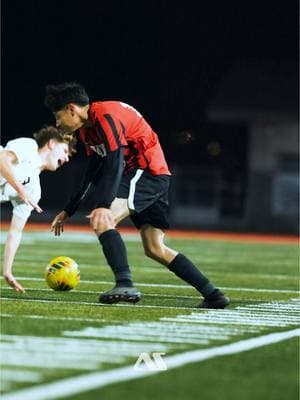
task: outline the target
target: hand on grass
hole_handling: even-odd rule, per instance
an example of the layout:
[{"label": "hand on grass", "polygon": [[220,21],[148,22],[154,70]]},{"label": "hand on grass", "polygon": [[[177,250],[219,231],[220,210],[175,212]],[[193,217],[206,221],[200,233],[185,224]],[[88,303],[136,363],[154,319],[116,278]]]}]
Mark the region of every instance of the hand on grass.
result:
[{"label": "hand on grass", "polygon": [[25,293],[25,289],[23,288],[21,284],[20,285],[11,273],[6,273],[8,274],[4,274],[4,277],[7,283],[14,289],[18,292]]}]

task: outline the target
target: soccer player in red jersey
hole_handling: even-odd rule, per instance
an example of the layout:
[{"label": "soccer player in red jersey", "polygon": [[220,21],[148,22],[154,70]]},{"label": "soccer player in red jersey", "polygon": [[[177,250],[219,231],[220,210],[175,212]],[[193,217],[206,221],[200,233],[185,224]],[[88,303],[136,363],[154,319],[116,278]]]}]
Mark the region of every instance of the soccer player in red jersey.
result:
[{"label": "soccer player in red jersey", "polygon": [[112,304],[120,301],[135,302],[140,301],[141,293],[134,287],[127,258],[127,252],[122,238],[116,228],[119,222],[129,216],[140,232],[145,253],[149,257],[164,265],[179,277],[197,289],[204,299],[198,307],[207,308],[225,308],[229,303],[229,299],[204,276],[188,258],[165,245],[164,241],[165,229],[169,229],[168,214],[168,193],[171,175],[156,133],[152,129],[139,112],[129,105],[118,101],[99,101],[91,103],[84,87],[75,82],[48,85],[46,89],[45,104],[53,113],[58,127],[69,133],[79,130],[79,138],[84,143],[89,162],[83,182],[63,210],[53,220],[51,227],[58,237],[63,230],[63,223],[75,213],[80,203],[92,188],[97,192],[97,203],[89,215],[91,227],[99,239],[104,255],[114,274],[116,286],[107,292],[100,294],[99,302]]}]

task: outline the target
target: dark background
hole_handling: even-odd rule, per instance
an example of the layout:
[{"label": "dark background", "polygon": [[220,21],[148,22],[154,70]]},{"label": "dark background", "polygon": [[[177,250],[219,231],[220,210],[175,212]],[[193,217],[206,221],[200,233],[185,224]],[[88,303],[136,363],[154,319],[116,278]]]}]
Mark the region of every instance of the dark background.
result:
[{"label": "dark background", "polygon": [[[285,1],[214,1],[126,0],[122,1],[80,0],[67,1],[29,0],[25,1],[3,0],[2,5],[2,95],[1,120],[2,144],[13,137],[30,136],[45,123],[55,123],[52,115],[43,105],[44,91],[47,84],[75,80],[84,84],[92,100],[116,99],[131,104],[141,112],[159,135],[168,160],[173,167],[192,165],[221,168],[225,184],[229,189],[232,181],[242,182],[246,191],[248,147],[248,126],[241,124],[230,125],[210,121],[207,117],[207,110],[213,101],[224,78],[233,65],[246,59],[268,62],[279,69],[282,63],[298,77],[298,2],[293,0]],[[229,212],[238,215],[243,213],[243,200],[233,209],[232,196],[225,193],[222,213],[226,216],[228,203]],[[219,143],[223,149],[217,158],[213,153],[213,143]],[[52,194],[50,199],[54,207],[60,207],[61,201]],[[65,172],[59,170],[51,180],[55,186],[55,179]],[[74,160],[83,159],[80,149]],[[72,168],[71,164],[62,167],[64,171]]]},{"label": "dark background", "polygon": [[[298,44],[298,2],[291,0],[286,2],[278,1],[213,1],[209,2],[191,1],[111,1],[83,0],[77,1],[7,0],[2,2],[2,138],[4,142],[11,137],[29,136],[44,123],[54,122],[43,104],[44,89],[46,84],[72,80],[76,80],[84,84],[93,100],[108,99],[120,99],[134,106],[141,111],[159,134],[170,159],[180,163],[191,161],[190,152],[201,151],[201,144],[207,136],[211,137],[211,128],[205,118],[205,111],[227,70],[236,60],[248,57],[288,62],[297,70]],[[190,146],[181,147],[180,132],[192,128],[196,133]],[[214,127],[218,136],[222,127]]]}]

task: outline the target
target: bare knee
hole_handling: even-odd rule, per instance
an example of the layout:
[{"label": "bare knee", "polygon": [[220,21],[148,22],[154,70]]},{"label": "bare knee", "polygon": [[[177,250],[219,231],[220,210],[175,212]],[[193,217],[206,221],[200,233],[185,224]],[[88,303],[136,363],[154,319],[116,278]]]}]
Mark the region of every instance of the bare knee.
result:
[{"label": "bare knee", "polygon": [[167,264],[166,251],[165,252],[166,249],[164,245],[156,244],[150,244],[144,248],[145,254],[148,257],[163,264]]},{"label": "bare knee", "polygon": [[159,246],[151,245],[149,245],[144,248],[145,255],[150,258],[155,259],[156,257],[160,252]]},{"label": "bare knee", "polygon": [[161,229],[150,226],[146,224],[141,230],[141,235],[143,243],[144,251],[146,256],[166,266],[168,266],[177,254],[177,252],[167,247],[164,243],[164,233]]},{"label": "bare knee", "polygon": [[112,229],[115,229],[115,226],[111,225],[102,224],[96,229],[94,229],[92,228],[97,237],[98,237],[105,232]]}]

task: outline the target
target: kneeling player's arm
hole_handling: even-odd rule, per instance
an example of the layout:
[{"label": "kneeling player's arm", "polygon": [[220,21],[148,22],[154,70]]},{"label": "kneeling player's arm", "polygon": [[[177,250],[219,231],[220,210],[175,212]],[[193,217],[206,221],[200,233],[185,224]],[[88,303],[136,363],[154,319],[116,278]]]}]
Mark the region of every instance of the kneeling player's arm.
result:
[{"label": "kneeling player's arm", "polygon": [[20,244],[22,236],[22,232],[27,220],[18,216],[13,214],[5,245],[4,255],[3,268],[3,274],[5,277],[9,276],[12,272],[12,268],[15,255]]},{"label": "kneeling player's arm", "polygon": [[16,155],[13,151],[7,150],[3,150],[0,154],[0,175],[4,177],[9,184],[18,192],[16,193],[23,193],[24,189],[22,185],[16,178],[14,175],[13,170],[13,165],[17,163],[18,160]]},{"label": "kneeling player's arm", "polygon": [[84,178],[79,187],[77,191],[71,198],[67,205],[64,207],[64,211],[66,211],[69,217],[73,215],[76,211],[81,201],[86,197],[92,186],[94,178],[98,175],[102,165],[102,158],[95,153],[91,157],[88,164],[86,172]]},{"label": "kneeling player's arm", "polygon": [[124,151],[122,147],[120,147],[116,150],[108,153],[103,159],[102,165],[98,175],[95,178],[94,182],[97,187],[97,200],[95,208],[110,208],[111,203],[116,197],[120,182],[123,173],[124,167]]}]

